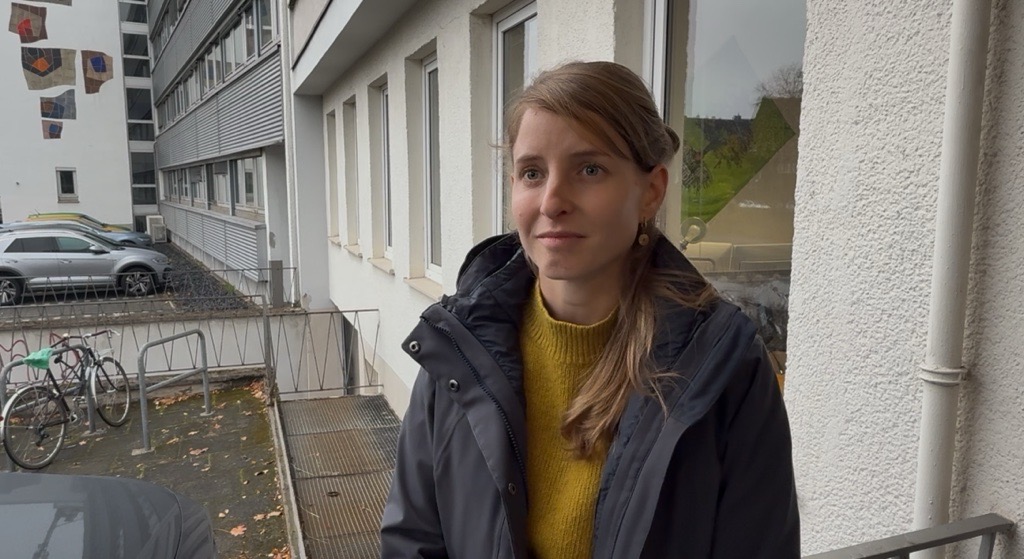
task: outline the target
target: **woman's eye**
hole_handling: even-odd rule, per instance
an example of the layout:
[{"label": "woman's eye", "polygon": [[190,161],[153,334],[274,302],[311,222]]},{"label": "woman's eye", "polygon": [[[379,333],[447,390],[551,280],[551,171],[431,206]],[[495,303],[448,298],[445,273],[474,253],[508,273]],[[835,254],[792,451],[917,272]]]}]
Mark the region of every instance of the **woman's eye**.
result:
[{"label": "woman's eye", "polygon": [[588,164],[583,169],[584,174],[591,177],[596,176],[600,173],[600,167],[593,164]]},{"label": "woman's eye", "polygon": [[522,178],[528,181],[535,181],[540,179],[540,173],[536,170],[532,169],[528,169],[521,173]]}]

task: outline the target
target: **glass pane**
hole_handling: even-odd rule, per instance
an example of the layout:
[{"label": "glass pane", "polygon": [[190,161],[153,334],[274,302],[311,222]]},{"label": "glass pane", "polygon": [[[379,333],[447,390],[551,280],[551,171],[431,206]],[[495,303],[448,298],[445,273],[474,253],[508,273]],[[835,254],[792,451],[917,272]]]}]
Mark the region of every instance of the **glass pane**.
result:
[{"label": "glass pane", "polygon": [[132,187],[132,204],[157,204],[157,192],[155,187]]},{"label": "glass pane", "polygon": [[244,30],[245,48],[247,57],[255,55],[256,53],[255,21],[253,8],[249,6],[244,13]]},{"label": "glass pane", "polygon": [[244,180],[245,204],[251,206],[255,204],[255,169],[254,160],[251,158],[247,158],[243,160],[244,166]]},{"label": "glass pane", "polygon": [[123,62],[125,75],[131,77],[150,77],[150,71],[149,60],[147,59],[124,57]]},{"label": "glass pane", "polygon": [[122,33],[123,50],[123,54],[127,55],[142,56],[148,56],[148,45],[146,35],[136,34]]},{"label": "glass pane", "polygon": [[54,239],[51,237],[31,237],[22,239],[21,252],[32,253],[56,252],[56,245]]},{"label": "glass pane", "polygon": [[[668,122],[679,133],[683,142],[672,173],[677,196],[681,196],[681,228],[706,227],[704,239],[687,247],[686,254],[723,294],[736,300],[755,323],[776,364],[785,361],[800,109],[802,93],[802,65],[806,18],[806,0],[694,0],[674,3],[670,15],[667,83],[671,84],[666,101]],[[678,239],[680,231],[668,231]]]},{"label": "glass pane", "polygon": [[136,141],[154,141],[154,129],[152,124],[146,123],[129,123],[128,128],[129,140]]},{"label": "glass pane", "polygon": [[381,103],[382,113],[382,169],[384,204],[385,246],[392,247],[393,243],[390,170],[389,123],[389,95],[386,86],[382,91],[382,99]]},{"label": "glass pane", "polygon": [[67,170],[69,171],[58,171],[59,191],[60,195],[76,195],[75,184],[75,175],[74,171]]},{"label": "glass pane", "polygon": [[271,10],[272,9],[270,0],[257,0],[257,4],[259,12],[260,38],[260,43],[263,47],[269,45],[273,40],[273,20]]},{"label": "glass pane", "polygon": [[142,120],[147,121],[152,120],[152,107],[149,89],[126,88],[128,115],[128,120]]},{"label": "glass pane", "polygon": [[243,64],[246,59],[244,36],[244,31],[242,28],[241,21],[232,31],[232,39],[234,47],[235,55],[236,69]]},{"label": "glass pane", "polygon": [[[507,30],[502,35],[502,70],[501,99],[502,115],[508,106],[522,90],[526,82],[527,62],[526,52],[527,30],[525,21]],[[514,224],[511,214],[511,183],[510,178],[511,170],[508,159],[503,156],[500,177],[502,188],[501,196],[502,206],[502,232],[514,229]]]},{"label": "glass pane", "polygon": [[56,237],[59,252],[72,253],[88,253],[91,243],[82,239],[69,237]]},{"label": "glass pane", "polygon": [[145,4],[137,4],[119,3],[120,17],[120,21],[126,22],[147,23],[147,12]]},{"label": "glass pane", "polygon": [[228,33],[221,42],[224,62],[223,76],[226,77],[234,71],[235,67],[235,58],[232,40],[232,35]]},{"label": "glass pane", "polygon": [[428,85],[428,102],[429,122],[428,126],[429,142],[429,179],[430,234],[430,264],[440,266],[442,258],[441,215],[440,183],[439,168],[439,136],[438,73],[436,69],[429,72],[427,77]]},{"label": "glass pane", "polygon": [[215,83],[219,84],[221,82],[223,74],[223,68],[221,64],[221,50],[220,45],[215,45],[212,52],[212,70]]},{"label": "glass pane", "polygon": [[155,170],[154,157],[153,153],[145,152],[131,152],[130,157],[133,184],[155,184]]}]

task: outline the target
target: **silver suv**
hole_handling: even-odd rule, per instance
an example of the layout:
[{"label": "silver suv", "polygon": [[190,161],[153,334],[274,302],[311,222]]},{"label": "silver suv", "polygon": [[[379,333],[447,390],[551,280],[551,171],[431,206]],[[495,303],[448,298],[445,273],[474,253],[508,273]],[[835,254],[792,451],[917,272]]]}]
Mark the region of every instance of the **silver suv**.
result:
[{"label": "silver suv", "polygon": [[84,288],[102,290],[116,288],[132,296],[142,296],[151,293],[167,281],[167,274],[171,270],[167,257],[153,250],[115,245],[107,240],[92,234],[55,228],[0,232],[0,305],[15,305],[27,291],[63,292]]}]

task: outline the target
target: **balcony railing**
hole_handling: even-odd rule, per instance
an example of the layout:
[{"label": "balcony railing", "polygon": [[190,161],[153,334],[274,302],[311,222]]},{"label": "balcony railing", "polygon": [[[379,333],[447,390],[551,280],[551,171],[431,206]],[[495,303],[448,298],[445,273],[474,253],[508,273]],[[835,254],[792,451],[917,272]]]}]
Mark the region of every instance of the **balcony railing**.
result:
[{"label": "balcony railing", "polygon": [[990,513],[984,515],[890,537],[806,557],[803,559],[887,559],[891,558],[908,559],[913,552],[940,547],[949,544],[980,537],[981,541],[978,559],[991,559],[996,535],[1007,532],[1014,526],[1013,522],[997,514]]}]

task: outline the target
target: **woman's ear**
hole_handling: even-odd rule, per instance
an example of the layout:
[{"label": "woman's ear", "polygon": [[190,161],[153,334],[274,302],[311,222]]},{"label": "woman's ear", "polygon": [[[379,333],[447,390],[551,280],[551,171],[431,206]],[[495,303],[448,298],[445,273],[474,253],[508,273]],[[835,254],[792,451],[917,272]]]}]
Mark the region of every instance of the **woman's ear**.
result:
[{"label": "woman's ear", "polygon": [[668,172],[667,167],[663,164],[658,164],[655,168],[645,175],[645,184],[641,202],[641,210],[643,215],[652,218],[656,215],[662,204],[666,195],[668,180]]}]

